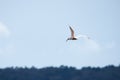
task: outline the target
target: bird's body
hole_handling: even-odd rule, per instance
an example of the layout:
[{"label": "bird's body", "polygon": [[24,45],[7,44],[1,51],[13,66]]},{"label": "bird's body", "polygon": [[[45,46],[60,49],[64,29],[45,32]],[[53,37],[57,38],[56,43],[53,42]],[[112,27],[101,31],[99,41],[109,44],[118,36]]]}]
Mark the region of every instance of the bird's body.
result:
[{"label": "bird's body", "polygon": [[85,35],[81,35],[81,33],[79,36],[75,36],[74,31],[71,27],[72,26],[69,26],[71,33],[71,37],[70,37],[65,41],[72,40],[76,40],[81,37],[91,39],[89,37]]},{"label": "bird's body", "polygon": [[72,40],[77,40],[77,38],[72,38]]},{"label": "bird's body", "polygon": [[72,40],[77,40],[77,39],[74,34],[74,30],[69,26],[71,33],[71,37],[70,37],[65,41]]}]

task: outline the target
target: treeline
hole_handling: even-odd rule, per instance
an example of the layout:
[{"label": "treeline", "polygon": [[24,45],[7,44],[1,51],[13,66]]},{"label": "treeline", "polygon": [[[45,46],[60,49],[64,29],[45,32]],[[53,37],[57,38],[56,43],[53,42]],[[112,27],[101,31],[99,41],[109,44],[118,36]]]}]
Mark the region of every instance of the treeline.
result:
[{"label": "treeline", "polygon": [[0,70],[0,80],[120,80],[120,66],[116,66],[110,65],[102,68],[98,67],[94,68],[96,67],[85,67],[81,69],[77,69],[74,67],[63,66],[57,67],[48,67],[39,69],[34,67],[29,68],[25,67],[24,68],[20,67],[12,67],[1,69]]}]

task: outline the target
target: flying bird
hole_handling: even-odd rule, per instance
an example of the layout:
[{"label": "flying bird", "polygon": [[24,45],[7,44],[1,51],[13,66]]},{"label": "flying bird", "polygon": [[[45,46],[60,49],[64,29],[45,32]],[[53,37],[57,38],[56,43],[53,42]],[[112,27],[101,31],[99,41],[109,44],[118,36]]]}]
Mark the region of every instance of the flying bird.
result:
[{"label": "flying bird", "polygon": [[74,31],[71,26],[69,26],[71,33],[71,37],[70,37],[65,41],[72,40],[76,40],[81,37],[81,38],[85,38],[89,39],[91,38],[85,35],[79,34],[81,35],[75,36],[75,35]]}]

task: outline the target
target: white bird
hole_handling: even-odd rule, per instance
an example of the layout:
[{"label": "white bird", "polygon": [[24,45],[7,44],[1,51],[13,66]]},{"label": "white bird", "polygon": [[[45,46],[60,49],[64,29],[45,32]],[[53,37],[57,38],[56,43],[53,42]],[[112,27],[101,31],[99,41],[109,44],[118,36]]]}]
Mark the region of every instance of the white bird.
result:
[{"label": "white bird", "polygon": [[89,39],[91,38],[85,35],[79,34],[81,35],[75,36],[74,31],[71,27],[72,26],[69,26],[71,33],[71,37],[70,37],[65,41],[72,40],[76,40],[81,37],[81,38],[85,38]]}]

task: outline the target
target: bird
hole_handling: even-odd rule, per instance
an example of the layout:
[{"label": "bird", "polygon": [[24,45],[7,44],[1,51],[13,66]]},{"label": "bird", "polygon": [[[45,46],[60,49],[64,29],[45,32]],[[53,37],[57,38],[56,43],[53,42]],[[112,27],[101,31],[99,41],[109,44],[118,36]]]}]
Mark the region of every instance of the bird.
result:
[{"label": "bird", "polygon": [[79,37],[84,38],[90,39],[91,38],[86,35],[83,35],[81,34],[77,36],[76,37],[74,31],[71,26],[69,26],[71,33],[71,37],[67,38],[67,40],[65,41],[72,40],[78,40],[78,38],[81,38]]}]

